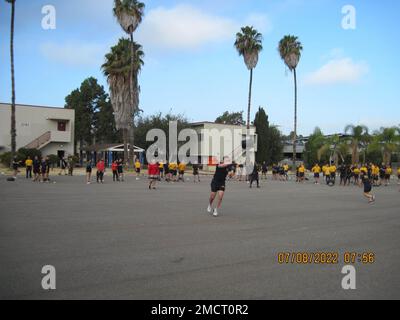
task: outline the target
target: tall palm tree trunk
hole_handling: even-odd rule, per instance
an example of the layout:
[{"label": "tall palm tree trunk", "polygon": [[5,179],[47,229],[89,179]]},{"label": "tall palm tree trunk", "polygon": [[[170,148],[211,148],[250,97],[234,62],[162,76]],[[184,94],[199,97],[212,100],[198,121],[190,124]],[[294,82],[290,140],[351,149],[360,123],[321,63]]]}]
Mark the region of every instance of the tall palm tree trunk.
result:
[{"label": "tall palm tree trunk", "polygon": [[130,127],[129,138],[130,149],[129,156],[129,166],[133,168],[134,162],[134,116],[135,112],[134,91],[134,83],[133,79],[134,75],[134,46],[133,37],[133,33],[134,32],[130,33],[131,47],[131,66],[130,87],[130,96],[131,104],[134,110],[132,115]]},{"label": "tall palm tree trunk", "polygon": [[293,170],[294,170],[296,166],[297,150],[296,146],[297,136],[297,80],[296,69],[294,69],[294,88],[295,86],[294,95],[294,123],[293,142]]},{"label": "tall palm tree trunk", "polygon": [[250,74],[249,91],[248,103],[247,120],[247,128],[249,131],[250,127],[250,121],[251,103],[252,89],[253,73],[253,69],[250,69]]},{"label": "tall palm tree trunk", "polygon": [[123,136],[124,152],[124,164],[126,164],[128,160],[128,133],[129,129],[125,128],[122,129]]},{"label": "tall palm tree trunk", "polygon": [[[11,1],[11,15],[10,48],[11,70],[12,93],[11,100],[11,133],[11,155],[13,160],[16,153],[16,112],[15,99],[16,101],[15,94],[15,86],[14,63],[14,30],[15,8],[15,1]],[[12,160],[10,165],[12,167]]]}]

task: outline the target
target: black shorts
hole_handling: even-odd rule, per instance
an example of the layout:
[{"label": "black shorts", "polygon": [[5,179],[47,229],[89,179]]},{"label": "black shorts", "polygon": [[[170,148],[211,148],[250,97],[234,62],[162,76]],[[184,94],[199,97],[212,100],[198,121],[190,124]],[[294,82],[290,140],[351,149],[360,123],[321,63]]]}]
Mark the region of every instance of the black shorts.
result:
[{"label": "black shorts", "polygon": [[385,177],[385,179],[390,180],[391,176],[390,174],[386,174]]},{"label": "black shorts", "polygon": [[140,173],[141,169],[140,168],[136,168],[136,173]]},{"label": "black shorts", "polygon": [[225,187],[225,183],[218,182],[213,180],[211,183],[211,192],[215,193],[220,191],[224,192],[226,188]]},{"label": "black shorts", "polygon": [[299,172],[299,177],[303,178],[305,175],[304,171],[303,173],[302,171],[300,174]]},{"label": "black shorts", "polygon": [[86,173],[92,173],[92,169],[87,168],[86,171]]},{"label": "black shorts", "polygon": [[369,184],[365,184],[364,187],[364,193],[368,193],[372,191],[372,186]]},{"label": "black shorts", "polygon": [[319,178],[320,176],[320,174],[318,173],[314,173],[314,178]]},{"label": "black shorts", "polygon": [[124,173],[123,172],[123,168],[122,167],[118,167],[117,172],[120,174]]},{"label": "black shorts", "polygon": [[181,175],[184,175],[185,171],[179,171],[180,176]]},{"label": "black shorts", "polygon": [[172,170],[171,172],[173,176],[177,176],[177,170]]}]

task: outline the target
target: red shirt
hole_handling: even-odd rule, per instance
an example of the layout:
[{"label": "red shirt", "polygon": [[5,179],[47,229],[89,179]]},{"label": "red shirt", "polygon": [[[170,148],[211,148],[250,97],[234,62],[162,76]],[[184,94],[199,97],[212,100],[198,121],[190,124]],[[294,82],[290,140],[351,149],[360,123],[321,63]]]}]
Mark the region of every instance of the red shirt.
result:
[{"label": "red shirt", "polygon": [[118,169],[118,164],[114,162],[113,164],[112,162],[112,171],[117,171]]},{"label": "red shirt", "polygon": [[149,164],[148,167],[148,173],[149,175],[153,175],[154,176],[159,174],[159,168],[157,164]]},{"label": "red shirt", "polygon": [[104,161],[100,161],[96,164],[98,165],[96,166],[98,171],[102,172],[105,171],[105,165]]}]

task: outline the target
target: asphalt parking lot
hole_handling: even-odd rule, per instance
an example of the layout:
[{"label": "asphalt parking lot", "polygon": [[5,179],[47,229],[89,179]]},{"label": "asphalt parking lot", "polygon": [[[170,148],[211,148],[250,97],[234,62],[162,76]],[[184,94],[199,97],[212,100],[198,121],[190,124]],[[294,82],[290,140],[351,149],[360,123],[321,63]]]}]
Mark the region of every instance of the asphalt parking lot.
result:
[{"label": "asphalt parking lot", "polygon": [[[146,177],[137,182],[134,177],[128,177],[124,183],[111,183],[109,175],[104,185],[86,185],[83,177],[54,177],[56,183],[44,184],[36,183],[20,178],[15,182],[7,182],[3,175],[0,179],[0,299],[400,299],[400,194],[398,185],[373,189],[377,196],[377,203],[370,206],[362,196],[362,190],[356,187],[330,187],[308,183],[302,186],[291,182],[262,181],[262,189],[249,189],[247,183],[229,182],[220,217],[214,218],[206,213],[210,178],[205,178],[199,185],[192,182],[170,184],[162,183],[157,190],[148,191]],[[337,252],[339,256],[338,264],[278,264],[279,252]],[[345,264],[342,257],[345,252],[374,253],[376,263],[369,264],[355,263],[357,286],[356,290],[343,290],[341,269]],[[41,288],[42,268],[47,264],[56,268],[56,290],[46,291]]]}]

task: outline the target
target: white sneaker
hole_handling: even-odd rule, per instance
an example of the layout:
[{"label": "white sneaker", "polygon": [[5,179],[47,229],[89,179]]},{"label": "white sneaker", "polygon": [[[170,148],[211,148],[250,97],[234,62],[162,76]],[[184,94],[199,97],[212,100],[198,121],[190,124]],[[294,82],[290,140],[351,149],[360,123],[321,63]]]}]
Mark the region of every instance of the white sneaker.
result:
[{"label": "white sneaker", "polygon": [[215,207],[213,214],[214,217],[218,217],[218,212],[216,208]]},{"label": "white sneaker", "polygon": [[212,207],[209,205],[207,209],[207,212],[210,213],[212,212]]}]

